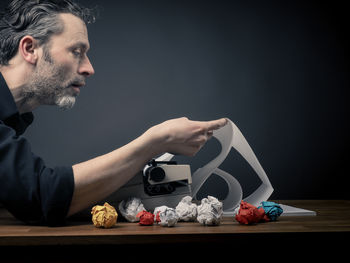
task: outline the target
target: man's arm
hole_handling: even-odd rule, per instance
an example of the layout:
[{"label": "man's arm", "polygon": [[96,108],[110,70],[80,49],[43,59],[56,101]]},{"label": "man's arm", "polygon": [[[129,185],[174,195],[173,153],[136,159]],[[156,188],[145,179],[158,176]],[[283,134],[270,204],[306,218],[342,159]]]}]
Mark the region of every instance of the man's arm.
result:
[{"label": "man's arm", "polygon": [[143,169],[144,165],[154,157],[162,153],[167,152],[189,156],[195,155],[212,135],[214,130],[218,129],[226,125],[227,120],[223,118],[218,120],[205,122],[197,121],[191,121],[186,118],[180,118],[178,119],[173,119],[152,127],[139,137],[128,144],[116,150],[88,161],[74,165],[73,167],[75,187],[70,208],[68,212],[69,216],[95,203],[111,194],[125,184],[138,172]]}]

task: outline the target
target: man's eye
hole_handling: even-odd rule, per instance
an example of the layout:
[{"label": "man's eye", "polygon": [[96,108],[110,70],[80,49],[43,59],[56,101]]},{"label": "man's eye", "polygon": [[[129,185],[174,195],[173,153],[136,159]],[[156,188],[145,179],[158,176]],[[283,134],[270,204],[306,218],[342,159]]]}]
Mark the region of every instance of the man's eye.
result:
[{"label": "man's eye", "polygon": [[83,53],[79,50],[73,50],[73,55],[77,57],[80,57],[82,54]]}]

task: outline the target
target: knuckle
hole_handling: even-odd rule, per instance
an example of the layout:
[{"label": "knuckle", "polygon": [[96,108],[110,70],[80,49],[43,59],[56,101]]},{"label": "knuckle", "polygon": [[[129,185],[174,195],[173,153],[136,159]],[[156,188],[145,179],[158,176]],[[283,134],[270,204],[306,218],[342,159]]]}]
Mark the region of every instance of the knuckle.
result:
[{"label": "knuckle", "polygon": [[197,133],[203,135],[201,134],[206,134],[207,131],[204,127],[200,126],[197,128]]},{"label": "knuckle", "polygon": [[201,136],[199,140],[199,142],[202,146],[207,140],[207,138],[205,136]]}]

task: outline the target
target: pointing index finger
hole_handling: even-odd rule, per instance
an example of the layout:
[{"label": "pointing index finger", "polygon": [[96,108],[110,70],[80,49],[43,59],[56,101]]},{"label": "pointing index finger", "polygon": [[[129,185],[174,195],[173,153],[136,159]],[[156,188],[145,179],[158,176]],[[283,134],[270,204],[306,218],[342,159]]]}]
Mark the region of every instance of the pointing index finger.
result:
[{"label": "pointing index finger", "polygon": [[228,122],[229,121],[225,118],[221,118],[221,119],[210,121],[207,122],[207,130],[210,131],[216,130],[221,128],[225,126]]}]

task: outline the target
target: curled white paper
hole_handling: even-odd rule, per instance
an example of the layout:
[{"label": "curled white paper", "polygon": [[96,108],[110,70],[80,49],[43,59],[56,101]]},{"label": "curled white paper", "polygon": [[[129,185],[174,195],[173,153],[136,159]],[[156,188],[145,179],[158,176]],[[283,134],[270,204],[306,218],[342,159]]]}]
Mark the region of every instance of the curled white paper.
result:
[{"label": "curled white paper", "polygon": [[249,164],[257,174],[262,183],[252,194],[242,200],[257,206],[263,201],[266,201],[271,195],[273,191],[272,186],[265,172],[245,138],[239,129],[229,118],[227,125],[218,130],[214,131],[213,136],[220,142],[222,149],[220,153],[217,157],[201,168],[197,169],[192,176],[192,196],[195,197],[198,192],[208,178],[214,173],[224,179],[228,186],[228,194],[223,201],[224,205],[224,215],[230,216],[234,214],[240,203],[243,197],[242,189],[240,183],[230,174],[218,168],[226,158],[233,147]]}]

